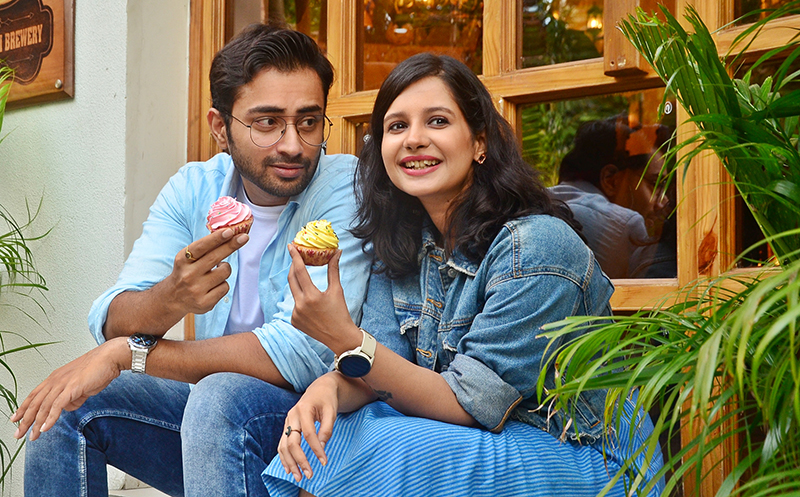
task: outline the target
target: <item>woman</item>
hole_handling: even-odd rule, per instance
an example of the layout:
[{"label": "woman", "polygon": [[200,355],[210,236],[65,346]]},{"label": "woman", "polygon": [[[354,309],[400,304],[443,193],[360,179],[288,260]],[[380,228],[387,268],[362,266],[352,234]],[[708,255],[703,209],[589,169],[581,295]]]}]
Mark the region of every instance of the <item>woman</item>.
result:
[{"label": "woman", "polygon": [[[338,279],[338,255],[330,262],[328,291],[320,292],[312,283],[297,252],[290,245],[293,261],[288,280],[295,299],[293,324],[337,353],[337,369],[315,381],[288,415],[278,454],[263,475],[271,495],[296,495],[298,486],[316,496],[451,495],[596,495],[617,472],[626,456],[639,447],[638,432],[620,428],[618,436],[602,437],[603,392],[591,392],[568,412],[552,412],[536,397],[536,380],[545,374],[545,386],[553,386],[555,370],[543,367],[548,342],[537,336],[542,325],[576,314],[607,314],[613,287],[571,225],[569,211],[554,204],[521,156],[512,130],[494,108],[488,91],[465,65],[449,57],[419,54],[398,65],[381,86],[372,116],[371,131],[358,166],[359,220],[354,233],[373,249],[376,260],[360,329],[349,318]],[[657,471],[662,457],[658,453],[646,471],[646,481]],[[624,495],[624,486],[632,479],[620,479],[610,495]],[[647,416],[640,415],[641,432],[653,429]],[[634,412],[631,401],[622,406],[628,414]]]}]

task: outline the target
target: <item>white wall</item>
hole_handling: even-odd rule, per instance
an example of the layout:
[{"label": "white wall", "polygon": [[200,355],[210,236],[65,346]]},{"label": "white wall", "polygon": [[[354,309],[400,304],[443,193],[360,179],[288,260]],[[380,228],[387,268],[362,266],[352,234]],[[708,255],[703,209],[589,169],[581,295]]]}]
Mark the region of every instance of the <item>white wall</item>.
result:
[{"label": "white wall", "polygon": [[[187,105],[189,0],[81,0],[75,4],[75,99],[7,111],[2,133],[9,135],[0,145],[0,202],[19,220],[25,218],[24,199],[36,204],[43,197],[42,211],[32,233],[53,229],[44,241],[33,243],[35,262],[49,285],[47,315],[40,328],[7,307],[0,307],[0,329],[19,331],[31,341],[60,341],[37,351],[26,351],[8,358],[18,377],[21,399],[56,368],[95,346],[85,320],[92,301],[115,281],[134,239],[138,236],[149,207],[168,177],[185,162]],[[22,464],[16,464],[10,483],[6,487],[3,495],[22,495]],[[13,426],[6,422],[0,428],[0,435],[10,443]]]}]

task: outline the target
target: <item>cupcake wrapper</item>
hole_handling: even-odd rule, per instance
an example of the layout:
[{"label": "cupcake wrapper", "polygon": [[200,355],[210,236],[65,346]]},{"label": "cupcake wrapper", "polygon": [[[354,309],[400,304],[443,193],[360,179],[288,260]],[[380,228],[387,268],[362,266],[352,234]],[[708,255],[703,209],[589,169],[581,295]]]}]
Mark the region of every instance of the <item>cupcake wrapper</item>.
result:
[{"label": "cupcake wrapper", "polygon": [[213,232],[229,228],[233,230],[235,235],[242,233],[249,233],[251,227],[253,223],[253,219],[252,217],[249,219],[233,225],[227,226],[222,226],[216,229],[212,229],[211,225],[206,225],[210,232],[214,233]]},{"label": "cupcake wrapper", "polygon": [[318,249],[301,246],[291,243],[298,250],[306,265],[313,266],[322,266],[327,264],[336,252],[337,249]]}]

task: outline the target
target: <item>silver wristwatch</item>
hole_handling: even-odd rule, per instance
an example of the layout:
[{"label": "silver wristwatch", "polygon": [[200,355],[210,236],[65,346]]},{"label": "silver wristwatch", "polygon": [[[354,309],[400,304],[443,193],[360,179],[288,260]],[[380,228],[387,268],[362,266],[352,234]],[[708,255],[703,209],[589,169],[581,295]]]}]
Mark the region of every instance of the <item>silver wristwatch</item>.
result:
[{"label": "silver wristwatch", "polygon": [[157,344],[158,339],[154,336],[145,334],[137,333],[128,338],[127,342],[132,353],[131,369],[133,373],[145,374],[146,360],[148,354]]}]

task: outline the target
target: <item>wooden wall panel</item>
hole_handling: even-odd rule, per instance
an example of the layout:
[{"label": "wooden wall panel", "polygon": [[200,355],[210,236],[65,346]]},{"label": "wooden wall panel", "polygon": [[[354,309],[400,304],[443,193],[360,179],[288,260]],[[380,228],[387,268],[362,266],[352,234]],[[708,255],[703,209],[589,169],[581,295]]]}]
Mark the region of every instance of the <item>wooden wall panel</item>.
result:
[{"label": "wooden wall panel", "polygon": [[213,56],[227,42],[226,23],[226,0],[192,0],[190,6],[189,94],[188,135],[187,156],[189,161],[206,160],[218,152],[218,148],[210,134],[206,118],[207,113],[211,105],[211,99],[208,76]]}]

